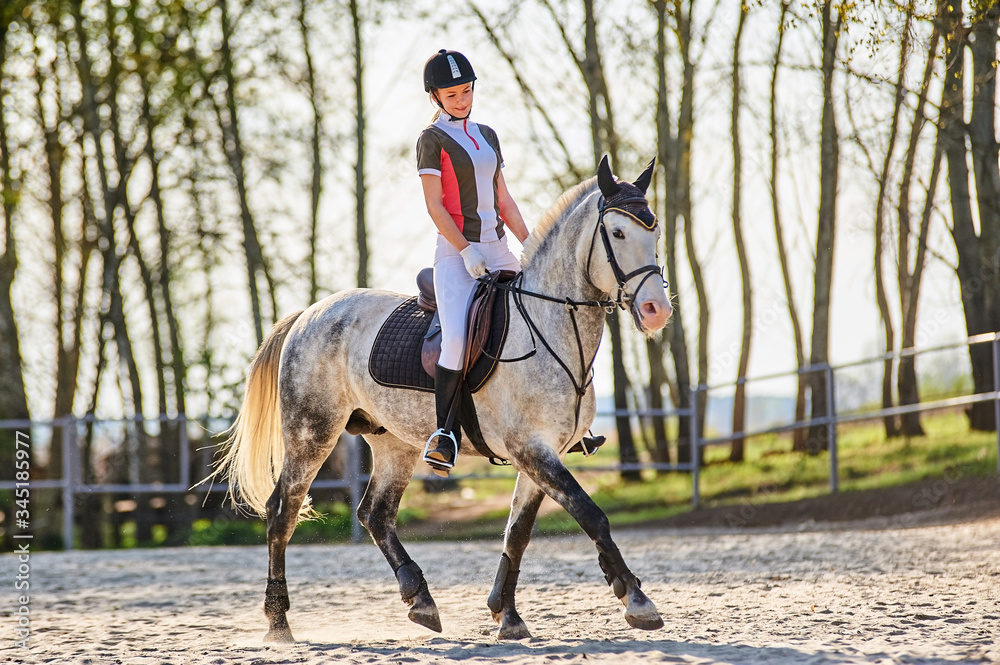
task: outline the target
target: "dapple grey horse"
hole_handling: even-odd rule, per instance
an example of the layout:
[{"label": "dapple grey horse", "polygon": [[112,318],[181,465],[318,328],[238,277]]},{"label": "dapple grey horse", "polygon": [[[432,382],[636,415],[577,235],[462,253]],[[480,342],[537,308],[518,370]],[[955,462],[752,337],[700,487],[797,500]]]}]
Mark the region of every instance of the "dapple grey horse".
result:
[{"label": "dapple grey horse", "polygon": [[[672,311],[655,253],[660,231],[644,197],[652,172],[652,163],[634,184],[614,179],[605,158],[595,177],[564,193],[542,219],[524,246],[521,276],[512,287],[517,308],[512,313],[504,357],[513,358],[538,350],[522,362],[501,363],[475,400],[483,436],[496,455],[509,460],[518,473],[495,584],[487,602],[502,639],[520,639],[531,635],[515,608],[515,589],[520,565],[543,496],[548,495],[568,511],[595,542],[606,579],[624,606],[624,617],[631,626],[649,630],[662,627],[662,620],[611,538],[608,519],[561,462],[569,448],[587,432],[595,414],[596,401],[590,380],[607,313],[617,304],[630,311],[637,329],[650,336],[665,325]],[[269,566],[264,608],[270,626],[264,641],[293,641],[286,614],[290,606],[285,575],[285,549],[298,521],[311,512],[307,489],[344,430],[365,436],[373,455],[371,479],[357,514],[395,573],[411,621],[440,632],[440,617],[420,568],[411,560],[396,534],[396,516],[402,493],[410,481],[427,434],[435,429],[434,397],[430,393],[381,386],[368,374],[368,356],[381,325],[406,297],[370,288],[340,292],[276,323],[249,367],[243,404],[214,475],[228,478],[234,499],[266,517]],[[477,454],[467,445],[461,454]]]}]

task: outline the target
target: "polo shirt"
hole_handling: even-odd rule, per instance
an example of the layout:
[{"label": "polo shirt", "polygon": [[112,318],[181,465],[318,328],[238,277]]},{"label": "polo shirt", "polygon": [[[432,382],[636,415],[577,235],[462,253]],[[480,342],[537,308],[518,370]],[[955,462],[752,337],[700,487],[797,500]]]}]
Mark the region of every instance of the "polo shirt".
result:
[{"label": "polo shirt", "polygon": [[453,218],[458,228],[469,242],[489,242],[504,237],[503,221],[500,216],[497,192],[497,181],[503,161],[498,138],[494,130],[487,126],[464,119],[458,121],[442,110],[438,118],[421,133],[416,145],[418,173],[436,175],[441,178],[444,207]]}]

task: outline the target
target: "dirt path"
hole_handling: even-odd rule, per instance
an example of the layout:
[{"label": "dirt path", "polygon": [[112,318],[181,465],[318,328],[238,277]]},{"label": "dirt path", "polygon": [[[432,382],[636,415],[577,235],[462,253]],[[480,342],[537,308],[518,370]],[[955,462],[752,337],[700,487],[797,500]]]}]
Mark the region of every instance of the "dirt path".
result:
[{"label": "dirt path", "polygon": [[[494,662],[517,664],[561,662],[788,663],[792,664],[1000,662],[1000,518],[962,524],[905,529],[727,533],[656,530],[621,532],[618,544],[666,620],[666,628],[650,633],[629,629],[597,566],[594,548],[584,536],[535,539],[522,568],[518,605],[535,638],[519,642],[498,644],[485,602],[500,551],[499,542],[413,544],[409,551],[424,569],[446,628],[438,636],[408,622],[388,566],[372,545],[292,546],[289,550],[290,622],[299,643],[283,649],[260,646],[265,623],[261,610],[267,553],[260,546],[33,554],[31,558],[31,650],[14,648],[14,590],[8,582],[0,619],[0,659],[5,662],[165,664],[366,663]],[[10,554],[0,557],[5,577],[12,581],[17,561]]]}]

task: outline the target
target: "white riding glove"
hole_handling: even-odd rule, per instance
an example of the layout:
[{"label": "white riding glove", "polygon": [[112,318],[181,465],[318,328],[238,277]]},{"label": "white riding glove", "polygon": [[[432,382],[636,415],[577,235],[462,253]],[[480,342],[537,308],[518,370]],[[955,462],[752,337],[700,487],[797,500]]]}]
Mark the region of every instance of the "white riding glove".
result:
[{"label": "white riding glove", "polygon": [[487,271],[487,263],[486,258],[479,248],[475,244],[471,244],[464,248],[460,253],[464,261],[466,269],[474,279],[484,275]]}]

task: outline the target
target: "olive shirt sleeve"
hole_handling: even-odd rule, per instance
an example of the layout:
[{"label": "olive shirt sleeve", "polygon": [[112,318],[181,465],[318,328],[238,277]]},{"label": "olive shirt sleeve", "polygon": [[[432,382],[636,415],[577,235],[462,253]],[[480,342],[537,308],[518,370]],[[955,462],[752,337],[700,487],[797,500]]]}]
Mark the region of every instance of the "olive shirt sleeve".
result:
[{"label": "olive shirt sleeve", "polygon": [[416,145],[418,174],[423,175],[427,174],[441,176],[441,146],[440,141],[436,134],[430,127],[423,131],[419,137]]}]

